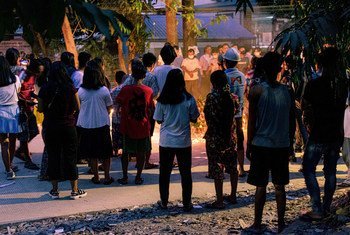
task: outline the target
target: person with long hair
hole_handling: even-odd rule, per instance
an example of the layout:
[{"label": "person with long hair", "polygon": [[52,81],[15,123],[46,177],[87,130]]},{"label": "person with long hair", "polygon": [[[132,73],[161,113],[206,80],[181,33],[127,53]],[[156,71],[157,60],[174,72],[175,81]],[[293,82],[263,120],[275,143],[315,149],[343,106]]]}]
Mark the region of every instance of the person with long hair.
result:
[{"label": "person with long hair", "polygon": [[44,124],[46,127],[45,142],[48,155],[48,175],[52,185],[52,188],[49,193],[52,199],[59,199],[59,194],[58,181],[70,180],[71,185],[71,193],[70,198],[75,199],[87,196],[86,192],[78,188],[78,170],[76,165],[77,159],[77,135],[75,125],[75,118],[74,114],[78,111],[80,105],[76,90],[68,74],[66,66],[61,62],[54,62],[51,67],[48,82],[39,91],[38,110],[44,112]]},{"label": "person with long hair", "polygon": [[[340,51],[333,47],[328,47],[321,52],[319,60],[319,64],[321,68],[321,76],[309,82],[306,86],[303,98],[301,104],[304,115],[304,122],[309,133],[309,137],[303,158],[303,172],[307,188],[310,195],[312,210],[302,215],[301,218],[307,220],[319,220],[329,213],[333,197],[336,187],[336,182],[337,162],[339,158],[340,149],[343,143],[344,137],[344,128],[343,123],[346,104],[347,92],[347,84],[346,71],[342,64],[342,60]],[[316,177],[316,168],[322,156],[323,157],[325,182],[323,202],[321,202],[320,189]]]},{"label": "person with long hair", "polygon": [[[238,108],[238,98],[228,91],[228,83],[225,72],[218,70],[213,73],[210,78],[213,88],[211,92],[207,95],[204,110],[205,117],[208,128],[205,135],[206,143],[206,150],[208,158],[209,168],[209,176],[214,179],[215,188],[217,200],[211,204],[207,206],[214,209],[222,209],[225,207],[224,203],[224,199],[233,204],[237,204],[236,195],[238,179],[237,162],[237,153],[235,149],[235,145],[233,135],[235,126],[234,125],[234,115]],[[228,197],[223,195],[223,189],[224,169],[230,174],[231,186],[231,193]]]},{"label": "person with long hair", "polygon": [[112,99],[108,88],[104,86],[103,82],[104,76],[100,66],[93,60],[88,62],[84,71],[83,82],[78,91],[81,107],[78,118],[77,125],[80,129],[81,133],[80,140],[80,154],[90,160],[92,172],[93,172],[94,176],[91,180],[95,185],[100,183],[98,168],[98,159],[103,160],[104,180],[102,184],[109,185],[115,181],[110,175],[110,168],[111,158],[113,154],[112,143],[110,133],[110,120],[109,113],[111,112],[113,105]]},{"label": "person with long hair", "polygon": [[17,169],[12,166],[13,154],[14,151],[10,152],[9,150],[15,148],[16,133],[22,132],[18,122],[19,115],[18,98],[17,93],[20,88],[20,82],[18,76],[14,75],[11,71],[10,66],[8,62],[4,56],[0,56],[0,136],[1,152],[2,158],[5,168],[7,175],[7,179],[10,180],[15,178],[15,173],[14,173]]},{"label": "person with long hair", "polygon": [[182,71],[179,69],[173,69],[168,73],[164,87],[158,99],[154,115],[154,119],[161,124],[160,132],[159,151],[160,165],[159,184],[160,196],[161,200],[157,203],[162,209],[166,209],[169,198],[169,191],[170,177],[173,166],[174,157],[176,156],[178,162],[181,179],[184,211],[190,211],[193,207],[191,202],[192,188],[192,176],[191,172],[192,156],[192,150],[190,122],[195,123],[200,115],[194,97],[186,91],[184,77]]}]

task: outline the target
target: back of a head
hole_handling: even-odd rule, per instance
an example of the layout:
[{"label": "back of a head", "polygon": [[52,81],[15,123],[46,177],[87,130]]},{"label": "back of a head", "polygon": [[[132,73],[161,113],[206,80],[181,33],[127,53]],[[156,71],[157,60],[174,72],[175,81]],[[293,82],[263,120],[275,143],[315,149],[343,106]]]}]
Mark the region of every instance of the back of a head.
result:
[{"label": "back of a head", "polygon": [[63,52],[61,55],[61,62],[63,62],[66,66],[71,67],[69,66],[74,67],[74,54],[69,52]]},{"label": "back of a head", "polygon": [[165,46],[161,49],[160,54],[162,58],[162,59],[166,65],[170,65],[175,59],[177,56],[175,50],[171,45],[167,44],[168,45],[163,45]]},{"label": "back of a head", "polygon": [[231,48],[226,51],[226,52],[223,56],[227,68],[234,68],[238,63],[241,60],[240,55],[238,51],[232,48]]},{"label": "back of a head", "polygon": [[164,85],[163,89],[157,101],[163,104],[178,104],[182,102],[184,98],[183,94],[185,93],[186,95],[185,82],[184,77],[182,71],[179,69],[171,69],[167,75],[166,81]]},{"label": "back of a head", "polygon": [[117,71],[115,74],[115,81],[116,81],[118,85],[122,84],[123,78],[126,74],[125,72],[120,70],[121,71]]},{"label": "back of a head", "polygon": [[92,55],[86,52],[80,52],[78,56],[79,65],[79,69],[83,69],[86,65],[89,60],[90,62],[91,56]]},{"label": "back of a head", "polygon": [[15,48],[10,48],[8,49],[7,50],[5,56],[10,66],[16,66],[18,63],[18,59],[20,58],[20,54],[18,50]]},{"label": "back of a head", "polygon": [[83,81],[82,85],[80,86],[86,89],[92,90],[96,90],[103,86],[104,76],[98,63],[97,63],[93,60],[92,60],[88,62],[84,70]]},{"label": "back of a head", "polygon": [[141,61],[142,60],[137,59],[133,59],[131,65],[132,75],[134,79],[139,80],[144,78],[146,74],[147,71],[144,65]]},{"label": "back of a head", "polygon": [[222,90],[227,86],[228,82],[227,77],[224,71],[220,70],[216,70],[218,71],[215,71],[211,74],[210,79],[212,85],[215,90]]},{"label": "back of a head", "polygon": [[265,54],[262,61],[263,69],[268,80],[271,82],[275,81],[277,78],[278,73],[281,71],[282,60],[282,56],[279,53],[275,52],[269,52]]},{"label": "back of a head", "polygon": [[0,87],[5,86],[6,86],[15,82],[16,80],[15,75],[11,72],[9,63],[8,62],[4,56],[0,56]]},{"label": "back of a head", "polygon": [[156,56],[152,53],[148,52],[150,53],[145,53],[142,58],[142,61],[144,65],[146,68],[151,67],[155,64],[157,60]]},{"label": "back of a head", "polygon": [[66,66],[63,62],[59,61],[57,61],[51,64],[49,75],[48,82],[51,83],[63,85],[65,84],[72,83],[72,81],[69,76],[67,71]]}]

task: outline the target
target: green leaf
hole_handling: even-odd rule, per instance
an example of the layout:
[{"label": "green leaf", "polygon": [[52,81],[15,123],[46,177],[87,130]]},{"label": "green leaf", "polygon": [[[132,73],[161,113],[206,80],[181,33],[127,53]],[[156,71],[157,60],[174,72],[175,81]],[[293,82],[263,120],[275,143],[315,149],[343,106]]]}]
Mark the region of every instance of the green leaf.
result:
[{"label": "green leaf", "polygon": [[97,27],[100,33],[101,32],[107,39],[111,39],[111,33],[109,27],[109,23],[108,19],[102,12],[100,8],[93,4],[85,2],[83,2],[82,5],[91,15],[93,17],[94,23]]}]

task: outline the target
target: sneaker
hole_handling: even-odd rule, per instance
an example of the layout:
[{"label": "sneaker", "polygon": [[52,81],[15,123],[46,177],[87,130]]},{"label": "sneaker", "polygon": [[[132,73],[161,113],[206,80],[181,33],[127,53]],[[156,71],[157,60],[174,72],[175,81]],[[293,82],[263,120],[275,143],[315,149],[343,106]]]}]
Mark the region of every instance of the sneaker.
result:
[{"label": "sneaker", "polygon": [[79,189],[78,190],[77,192],[72,191],[71,194],[70,198],[72,199],[76,199],[85,197],[87,194],[88,193],[83,190]]},{"label": "sneaker", "polygon": [[31,161],[27,161],[27,163],[26,161],[24,167],[31,170],[40,170],[40,169],[36,164]]},{"label": "sneaker", "polygon": [[16,176],[14,172],[12,170],[8,172],[7,173],[7,180],[11,180],[15,179]]},{"label": "sneaker", "polygon": [[51,190],[49,193],[49,197],[50,195],[52,199],[59,199],[59,192],[57,191]]}]

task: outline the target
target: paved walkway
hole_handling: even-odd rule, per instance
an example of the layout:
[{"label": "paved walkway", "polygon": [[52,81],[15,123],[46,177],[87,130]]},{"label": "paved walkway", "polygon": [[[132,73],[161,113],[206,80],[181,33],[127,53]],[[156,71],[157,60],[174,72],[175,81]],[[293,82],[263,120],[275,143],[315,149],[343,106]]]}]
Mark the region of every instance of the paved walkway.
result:
[{"label": "paved walkway", "polygon": [[[88,192],[88,196],[82,199],[74,200],[69,200],[70,190],[69,182],[62,182],[60,185],[62,199],[58,200],[52,200],[47,194],[51,187],[49,182],[41,182],[37,180],[38,171],[29,170],[24,168],[24,164],[17,159],[13,162],[18,165],[20,170],[15,181],[9,181],[5,180],[5,174],[0,174],[0,224],[32,220],[50,217],[62,216],[79,213],[134,206],[138,206],[146,204],[154,203],[159,199],[158,186],[158,169],[145,170],[143,175],[145,179],[145,184],[141,186],[134,186],[133,181],[136,172],[133,163],[130,164],[130,184],[127,186],[122,186],[115,182],[111,186],[100,185],[95,185],[90,182],[91,175],[84,174],[88,170],[87,166],[79,166],[79,171],[80,175],[79,186]],[[204,143],[195,140],[193,147],[193,197],[209,198],[215,195],[213,184],[212,180],[206,179],[205,175],[207,172],[207,162]],[[176,200],[181,199],[181,188],[179,171],[175,169],[172,176],[172,182],[170,188],[170,200]],[[40,135],[34,139],[30,145],[30,150],[33,154],[33,159],[35,163],[40,164],[43,145]],[[291,172],[292,184],[304,187],[302,175],[296,171],[300,168],[299,164],[291,165]],[[116,179],[121,177],[121,167],[119,159],[113,159],[111,175]],[[157,141],[159,137],[156,135],[154,138],[152,160],[157,163],[158,155],[158,145]],[[241,191],[253,190],[253,187],[245,183],[244,177],[239,183],[238,190]],[[345,166],[341,164],[339,174],[340,177],[345,177]],[[229,183],[227,178],[224,187],[228,193],[229,187]],[[0,172],[4,172],[3,164],[0,164]],[[317,170],[322,171],[322,165]],[[246,163],[246,169],[250,168]]]}]

